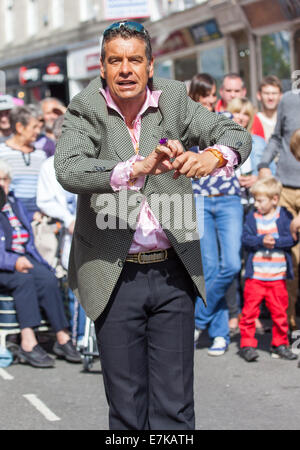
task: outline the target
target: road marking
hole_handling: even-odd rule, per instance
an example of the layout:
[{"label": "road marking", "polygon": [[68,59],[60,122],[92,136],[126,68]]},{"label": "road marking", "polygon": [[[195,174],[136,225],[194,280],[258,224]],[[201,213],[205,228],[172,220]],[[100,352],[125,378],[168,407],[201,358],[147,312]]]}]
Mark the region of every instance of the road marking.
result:
[{"label": "road marking", "polygon": [[57,421],[62,420],[52,412],[35,394],[24,394],[23,397],[27,399],[47,420],[52,421]]},{"label": "road marking", "polygon": [[15,378],[2,368],[0,368],[0,376],[5,380],[9,380],[9,381],[14,379]]}]

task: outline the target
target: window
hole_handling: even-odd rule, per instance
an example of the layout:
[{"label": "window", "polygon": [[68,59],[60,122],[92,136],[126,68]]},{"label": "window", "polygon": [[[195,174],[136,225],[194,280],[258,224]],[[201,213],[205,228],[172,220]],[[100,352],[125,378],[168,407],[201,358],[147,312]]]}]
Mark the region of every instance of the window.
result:
[{"label": "window", "polygon": [[194,75],[198,72],[197,65],[197,56],[194,54],[186,56],[174,60],[174,75],[176,80],[182,81],[191,80]]},{"label": "window", "polygon": [[95,11],[94,7],[93,0],[79,0],[80,8],[80,21],[82,22],[87,21],[93,19],[95,15]]},{"label": "window", "polygon": [[291,69],[290,52],[290,38],[291,40],[290,32],[285,31],[281,31],[273,34],[263,36],[261,39],[262,66],[263,76],[272,75],[276,75],[282,81],[284,90],[290,89],[290,73]]},{"label": "window", "polygon": [[58,28],[63,27],[64,23],[64,0],[52,0],[52,24],[53,28]]},{"label": "window", "polygon": [[5,33],[5,37],[6,43],[8,43],[12,42],[14,38],[13,21],[13,11],[14,1],[12,0],[5,0],[4,5],[4,17]]},{"label": "window", "polygon": [[33,36],[37,33],[38,29],[38,17],[37,12],[38,14],[37,5],[37,1],[35,0],[27,0],[27,32],[29,36]]},{"label": "window", "polygon": [[223,78],[225,74],[225,49],[223,46],[219,46],[201,51],[200,56],[200,62],[201,72],[209,73],[217,81],[217,85],[219,85]]}]

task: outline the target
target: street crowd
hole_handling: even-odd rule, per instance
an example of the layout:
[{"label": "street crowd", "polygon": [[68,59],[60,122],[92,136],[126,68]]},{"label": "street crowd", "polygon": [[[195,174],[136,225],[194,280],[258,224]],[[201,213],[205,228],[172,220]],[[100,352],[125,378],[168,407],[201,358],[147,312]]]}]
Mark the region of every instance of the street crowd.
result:
[{"label": "street crowd", "polygon": [[[226,353],[232,337],[240,334],[240,356],[249,363],[258,359],[256,335],[267,332],[260,315],[268,309],[272,323],[270,350],[272,357],[293,360],[298,358],[290,349],[290,333],[297,329],[296,311],[299,283],[299,256],[298,231],[300,227],[300,121],[299,117],[300,97],[298,92],[282,92],[281,80],[271,74],[262,80],[257,93],[259,111],[249,100],[243,79],[238,74],[230,73],[225,76],[217,93],[217,83],[209,73],[196,74],[187,86],[189,96],[209,110],[233,120],[252,134],[252,152],[248,159],[233,175],[211,176],[192,179],[194,196],[199,220],[204,219],[204,233],[200,240],[207,299],[207,308],[198,296],[195,305],[195,348],[203,330],[207,329],[212,343],[207,352],[212,356],[221,356]],[[19,360],[37,367],[54,367],[55,361],[38,342],[34,329],[41,323],[41,310],[45,315],[57,337],[52,352],[70,362],[81,362],[79,349],[83,339],[86,316],[74,294],[67,288],[67,300],[64,300],[60,280],[62,271],[67,280],[68,260],[76,213],[76,195],[64,190],[55,178],[54,155],[57,142],[61,134],[66,106],[56,98],[45,98],[39,104],[17,105],[14,98],[9,95],[0,95],[0,184],[5,194],[5,201],[0,213],[0,289],[13,295],[20,329]],[[203,150],[195,147],[189,150],[197,152]]]}]

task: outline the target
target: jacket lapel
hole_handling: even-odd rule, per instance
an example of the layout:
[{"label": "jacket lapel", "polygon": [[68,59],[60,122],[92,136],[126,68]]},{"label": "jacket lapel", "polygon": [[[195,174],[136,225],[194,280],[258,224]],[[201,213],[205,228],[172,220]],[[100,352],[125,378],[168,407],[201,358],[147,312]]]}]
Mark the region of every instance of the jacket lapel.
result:
[{"label": "jacket lapel", "polygon": [[162,117],[161,113],[159,109],[149,108],[145,113],[142,118],[140,140],[139,145],[140,151],[140,155],[144,157],[148,156],[155,148],[158,144],[162,136],[163,130],[161,125]]}]

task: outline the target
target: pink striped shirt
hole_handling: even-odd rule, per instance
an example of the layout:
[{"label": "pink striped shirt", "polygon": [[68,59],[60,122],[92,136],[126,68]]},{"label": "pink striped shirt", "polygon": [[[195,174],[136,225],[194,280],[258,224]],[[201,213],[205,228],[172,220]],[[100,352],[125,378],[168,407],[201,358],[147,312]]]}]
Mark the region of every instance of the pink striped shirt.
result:
[{"label": "pink striped shirt", "polygon": [[[172,246],[161,226],[151,210],[146,198],[144,198],[137,221],[137,225],[129,252],[130,254],[158,249],[166,249]],[[113,170],[111,176],[111,186],[114,191],[119,191],[122,189],[127,189],[139,191],[143,186],[146,176],[142,176],[137,179],[134,185],[128,184],[134,163],[139,160],[145,159],[138,154],[134,154],[128,161],[118,163]],[[132,133],[127,126],[133,145],[133,153],[138,148],[141,128],[141,121],[143,113],[150,107],[158,108],[158,101],[162,91],[152,91],[147,87],[146,99],[134,122]],[[211,174],[215,176],[232,175],[234,168],[238,161],[236,153],[228,147],[215,145],[214,148],[222,152],[228,163],[224,168],[217,169]],[[108,88],[99,90],[105,99],[108,107],[118,112],[125,122],[125,119],[120,110],[112,98]]]}]

